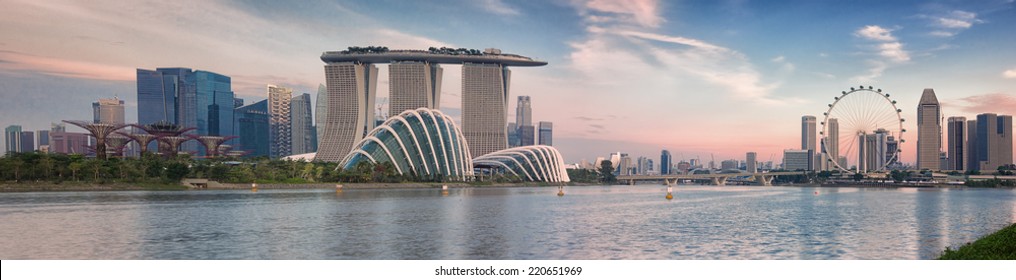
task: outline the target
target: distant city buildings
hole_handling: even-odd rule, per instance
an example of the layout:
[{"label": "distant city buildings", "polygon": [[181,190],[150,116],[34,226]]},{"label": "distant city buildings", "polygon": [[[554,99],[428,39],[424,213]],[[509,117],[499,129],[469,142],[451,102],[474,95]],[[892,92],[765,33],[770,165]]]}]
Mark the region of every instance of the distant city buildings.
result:
[{"label": "distant city buildings", "polygon": [[[186,68],[158,68],[154,70],[136,69],[137,82],[138,122],[142,126],[162,121],[177,125],[183,128],[196,128],[195,133],[199,135],[226,136],[236,135],[233,128],[235,96],[231,88],[231,78],[217,73]],[[194,140],[183,144],[182,150],[204,155],[205,151]],[[153,142],[151,149],[155,150]]]},{"label": "distant city buildings", "polygon": [[941,134],[942,129],[941,122],[941,109],[934,90],[930,88],[925,88],[922,94],[917,110],[917,125],[918,129],[917,152],[917,168],[921,169],[940,170]]},{"label": "distant city buildings", "polygon": [[[816,145],[817,140],[816,139],[817,128],[816,123],[816,117],[808,115],[802,116],[801,123],[801,150],[807,151],[809,153],[809,157],[816,157],[817,146]],[[803,170],[815,170],[815,159],[810,159],[808,167]]]},{"label": "distant city buildings", "polygon": [[976,116],[976,119],[971,126],[975,127],[974,134],[968,136],[969,149],[973,157],[971,161],[971,166],[977,168],[971,170],[979,170],[989,172],[995,171],[998,167],[1012,163],[1013,149],[1013,127],[1012,116],[1006,115],[999,115],[992,113],[984,113]]},{"label": "distant city buildings", "polygon": [[731,159],[732,160],[725,160],[721,161],[720,165],[720,169],[725,170],[738,169],[739,161]]},{"label": "distant city buildings", "polygon": [[810,170],[814,158],[810,150],[800,150],[788,149],[784,150],[783,159],[783,165],[785,170],[793,171],[804,170]]},{"label": "distant city buildings", "polygon": [[269,156],[271,143],[270,140],[270,117],[268,111],[268,100],[266,99],[258,102],[240,107],[235,109],[235,126],[238,131],[238,146],[234,149],[248,152],[248,156],[254,157],[261,156]]},{"label": "distant city buildings", "polygon": [[20,151],[25,153],[32,152],[36,150],[35,143],[35,136],[33,131],[22,131],[20,134],[21,139],[20,140],[21,148],[20,146]]},{"label": "distant city buildings", "polygon": [[967,150],[967,140],[966,136],[967,130],[967,121],[965,117],[958,117],[954,116],[947,119],[947,141],[948,145],[947,152],[947,165],[942,167],[942,169],[951,170],[966,170]]},{"label": "distant city buildings", "polygon": [[112,99],[100,99],[96,102],[93,103],[93,122],[98,123],[125,124],[124,101],[115,97]]},{"label": "distant city buildings", "polygon": [[309,93],[305,93],[292,98],[290,103],[291,107],[290,113],[291,127],[292,154],[302,154],[315,152],[317,140],[312,114],[311,99]]},{"label": "distant city buildings", "polygon": [[539,139],[538,144],[541,145],[553,146],[553,122],[539,121],[539,132],[538,137]]},{"label": "distant city buildings", "polygon": [[756,173],[758,172],[757,163],[757,154],[754,152],[747,152],[746,155],[746,166],[745,171],[748,173]]},{"label": "distant city buildings", "polygon": [[661,152],[660,167],[660,174],[664,175],[671,174],[672,174],[671,167],[672,169],[672,157],[669,151],[667,150],[662,150]]},{"label": "distant city buildings", "polygon": [[11,125],[6,127],[4,132],[5,138],[5,154],[13,152],[18,153],[22,152],[21,136],[22,128],[20,125]]},{"label": "distant city buildings", "polygon": [[277,158],[287,156],[292,154],[292,131],[291,112],[292,89],[287,88],[274,85],[267,85],[268,100],[269,132],[270,145],[269,152],[270,157]]}]

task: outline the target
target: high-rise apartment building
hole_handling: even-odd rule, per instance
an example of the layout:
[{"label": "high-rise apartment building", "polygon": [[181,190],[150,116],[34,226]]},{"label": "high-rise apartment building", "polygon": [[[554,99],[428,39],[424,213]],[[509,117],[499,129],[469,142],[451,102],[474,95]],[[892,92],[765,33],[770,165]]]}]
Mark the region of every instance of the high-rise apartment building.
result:
[{"label": "high-rise apartment building", "polygon": [[270,148],[269,153],[271,158],[278,158],[292,155],[292,132],[291,111],[292,89],[287,88],[274,85],[267,85],[268,100],[269,130]]},{"label": "high-rise apartment building", "polygon": [[734,169],[738,169],[739,162],[736,160],[731,160],[733,159],[729,160],[725,160],[721,161],[720,166],[721,169],[726,170]]},{"label": "high-rise apartment building", "polygon": [[319,84],[316,99],[315,112],[314,110],[315,128],[316,129],[315,136],[316,138],[315,143],[321,143],[323,139],[321,139],[324,134],[325,121],[327,116],[328,101],[327,96],[327,92],[326,88],[323,84]]},{"label": "high-rise apartment building", "polygon": [[940,165],[939,154],[941,150],[941,136],[942,131],[941,118],[941,109],[933,88],[928,88],[923,91],[917,110],[917,123],[918,129],[917,152],[917,169],[941,170]]},{"label": "high-rise apartment building", "polygon": [[18,153],[22,152],[21,138],[22,128],[20,125],[11,125],[5,128],[5,154],[12,152]]},{"label": "high-rise apartment building", "polygon": [[413,110],[421,108],[439,109],[442,77],[443,71],[439,64],[422,61],[396,61],[389,64],[389,116],[394,116],[407,110]]},{"label": "high-rise apartment building", "polygon": [[240,150],[248,152],[247,156],[255,157],[260,156],[269,156],[271,143],[270,138],[270,131],[268,107],[268,99],[240,107],[235,110],[235,116],[236,120],[235,125],[238,135],[238,146],[233,150]]},{"label": "high-rise apartment building", "polygon": [[353,145],[359,141],[375,127],[374,109],[376,94],[377,67],[372,64],[356,62],[336,62],[325,65],[327,100],[327,109],[323,133],[315,160],[338,162],[351,151]]},{"label": "high-rise apartment building", "polygon": [[671,174],[672,173],[671,168],[672,170],[672,159],[671,154],[667,149],[666,151],[665,149],[661,151],[660,168],[660,174],[663,175]]},{"label": "high-rise apartment building", "polygon": [[541,121],[539,124],[539,131],[538,136],[539,140],[538,144],[543,145],[552,146],[553,140],[553,123],[549,122]]},{"label": "high-rise apartment building", "polygon": [[[500,64],[464,63],[462,67],[462,131],[469,146],[471,155],[475,157],[507,148],[507,133],[506,129],[507,103],[509,94],[510,70],[506,67]],[[526,135],[520,135],[524,146]],[[524,125],[517,123],[520,127]]]},{"label": "high-rise apartment building", "polygon": [[1013,130],[1012,116],[989,113],[976,115],[976,134],[975,138],[976,144],[972,144],[971,148],[976,149],[976,161],[978,169],[984,172],[994,172],[998,167],[1012,163],[1013,149]]},{"label": "high-rise apartment building", "polygon": [[307,93],[293,97],[291,101],[291,107],[290,114],[291,124],[292,154],[300,154],[311,153],[316,151],[316,131],[313,124],[311,102],[310,95]]},{"label": "high-rise apartment building", "polygon": [[124,101],[115,97],[112,99],[100,99],[96,102],[93,103],[93,122],[99,123],[125,124],[124,105]]},{"label": "high-rise apartment building", "polygon": [[942,169],[955,170],[966,170],[967,150],[966,127],[967,121],[965,117],[954,116],[947,119],[947,141],[948,145],[947,152],[947,166],[942,166]]},{"label": "high-rise apartment building", "polygon": [[745,169],[747,173],[754,173],[758,172],[757,163],[757,154],[754,152],[747,152],[746,155],[746,169]]},{"label": "high-rise apartment building", "polygon": [[[816,122],[816,117],[807,115],[802,117],[801,122],[801,150],[810,151],[810,157],[815,157],[817,153],[816,138],[817,129]],[[808,161],[811,165],[804,170],[813,170],[817,167],[815,165],[816,159],[812,159]]]}]

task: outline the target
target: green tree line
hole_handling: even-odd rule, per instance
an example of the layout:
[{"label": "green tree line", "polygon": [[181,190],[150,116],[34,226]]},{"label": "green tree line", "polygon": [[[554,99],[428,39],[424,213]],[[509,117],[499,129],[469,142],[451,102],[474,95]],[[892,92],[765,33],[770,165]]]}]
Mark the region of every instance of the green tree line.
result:
[{"label": "green tree line", "polygon": [[338,163],[275,160],[264,157],[238,159],[232,158],[210,159],[194,159],[187,155],[166,159],[153,154],[145,154],[139,158],[112,158],[105,160],[85,157],[81,155],[51,154],[36,152],[29,153],[10,153],[0,159],[0,181],[20,183],[42,182],[129,183],[147,182],[166,183],[175,183],[184,178],[201,178],[227,183],[303,183],[326,182],[382,182],[386,183],[409,182],[445,182],[453,179],[444,177],[423,177],[412,175],[400,175],[394,165],[390,163],[375,164],[368,162],[361,162],[349,169],[338,168]]}]

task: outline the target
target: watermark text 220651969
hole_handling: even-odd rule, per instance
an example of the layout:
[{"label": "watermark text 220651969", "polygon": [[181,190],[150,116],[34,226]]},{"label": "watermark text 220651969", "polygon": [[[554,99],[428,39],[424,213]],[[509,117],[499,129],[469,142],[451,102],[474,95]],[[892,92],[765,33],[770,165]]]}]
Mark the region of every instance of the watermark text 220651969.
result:
[{"label": "watermark text 220651969", "polygon": [[434,270],[435,275],[439,276],[443,275],[456,276],[507,276],[530,275],[580,275],[582,272],[582,267],[566,267],[560,266],[542,267],[528,267],[524,269],[516,269],[512,268],[506,269],[496,269],[492,266],[485,268],[476,267],[470,268],[451,267],[445,268],[442,266]]}]

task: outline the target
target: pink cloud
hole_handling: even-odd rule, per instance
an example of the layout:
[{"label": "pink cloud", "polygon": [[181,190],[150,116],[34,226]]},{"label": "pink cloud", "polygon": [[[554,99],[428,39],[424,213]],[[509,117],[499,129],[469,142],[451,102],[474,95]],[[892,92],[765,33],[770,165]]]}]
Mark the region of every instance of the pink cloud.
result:
[{"label": "pink cloud", "polygon": [[[657,27],[665,21],[659,14],[659,3],[655,0],[590,0],[583,3],[584,7],[592,11],[597,12],[610,13],[619,15],[620,17],[612,19],[622,21],[628,23],[633,23],[645,27]],[[593,15],[588,15],[588,19],[594,22],[601,22],[606,19],[610,18]]]},{"label": "pink cloud", "polygon": [[0,51],[0,69],[18,71],[28,71],[41,73],[56,76],[98,80],[121,81],[133,81],[136,77],[136,71],[134,68],[102,64],[90,62],[39,56],[9,51]]},{"label": "pink cloud", "polygon": [[984,113],[989,113],[1006,114],[1011,115],[1016,114],[1016,95],[1004,93],[991,93],[987,94],[977,95],[959,99],[959,104],[954,104],[965,112],[977,114]]}]

